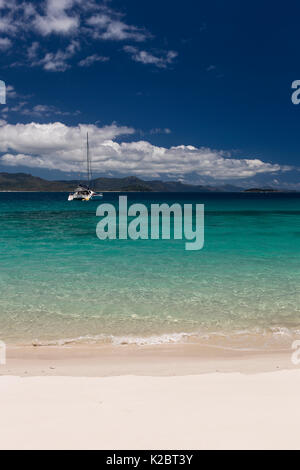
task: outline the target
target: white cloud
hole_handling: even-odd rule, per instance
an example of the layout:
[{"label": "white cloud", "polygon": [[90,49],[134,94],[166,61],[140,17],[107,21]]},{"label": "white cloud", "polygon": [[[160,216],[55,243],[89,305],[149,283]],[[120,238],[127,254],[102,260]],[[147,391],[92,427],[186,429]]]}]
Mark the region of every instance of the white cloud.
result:
[{"label": "white cloud", "polygon": [[14,106],[12,106],[3,110],[6,113],[11,113],[11,112],[16,113],[27,114],[24,112],[26,108],[25,108],[28,103],[26,102],[28,101],[20,101]]},{"label": "white cloud", "polygon": [[191,174],[199,178],[211,178],[215,180],[232,180],[252,177],[262,174],[274,174],[291,169],[289,167],[264,162],[259,159],[238,159],[228,157],[225,152],[185,145],[168,148],[155,146],[146,141],[120,142],[116,140],[119,136],[134,134],[134,129],[126,127],[120,127],[114,124],[100,128],[94,125],[79,125],[75,127],[70,127],[58,122],[50,124],[5,124],[0,127],[0,162],[4,165],[14,167],[20,165],[32,168],[54,169],[66,172],[77,172],[82,170],[82,155],[86,132],[89,131],[94,171],[103,174],[136,175],[149,178],[165,178],[184,179]]},{"label": "white cloud", "polygon": [[35,41],[28,47],[27,52],[27,56],[30,61],[34,61],[37,60],[38,55],[39,43],[36,41]]},{"label": "white cloud", "polygon": [[12,41],[8,38],[1,38],[0,36],[0,50],[6,50],[10,48],[12,44]]},{"label": "white cloud", "polygon": [[[91,42],[99,40],[106,41],[130,41],[141,42],[152,36],[144,28],[128,24],[124,15],[119,12],[108,7],[105,1],[100,2],[96,0],[45,0],[38,2],[26,2],[19,0],[13,0],[4,4],[0,5],[1,12],[0,23],[0,50],[8,49],[21,37],[25,46],[26,56],[23,60],[9,64],[13,66],[25,65],[34,66],[42,66],[47,71],[63,72],[70,67],[70,60],[79,49],[77,48],[73,55],[66,55],[66,49],[75,41],[89,46]],[[67,42],[66,48],[62,46],[57,50],[49,49],[48,36],[59,36],[61,40]],[[31,37],[35,32],[36,38]],[[84,58],[77,62],[82,62]]]},{"label": "white cloud", "polygon": [[[30,107],[28,101],[20,101],[16,105],[9,108],[0,109],[0,113],[7,115],[10,113],[16,113],[27,116],[32,116],[47,117],[55,115],[64,116],[76,116],[80,114],[80,111],[71,112],[67,111],[62,111],[54,106],[50,105],[43,105],[39,104],[32,107]],[[12,93],[12,97],[18,96],[17,95],[14,90]]]},{"label": "white cloud", "polygon": [[8,98],[15,99],[17,96],[17,94],[13,86],[9,85],[7,85],[6,88],[6,95]]},{"label": "white cloud", "polygon": [[4,33],[8,36],[17,36],[21,31],[26,32],[30,31],[30,24],[35,14],[35,8],[31,2],[19,2],[16,0],[9,1],[5,1],[5,4],[1,6],[0,28],[0,32]]},{"label": "white cloud", "polygon": [[150,35],[142,29],[132,25],[128,25],[121,20],[119,15],[110,11],[109,14],[107,12],[93,16],[87,20],[87,24],[92,28],[92,33],[95,38],[100,38],[106,40],[118,40],[116,41],[132,40],[140,42],[146,40]]},{"label": "white cloud", "polygon": [[34,19],[33,23],[38,32],[44,36],[50,35],[51,33],[58,34],[67,35],[71,34],[78,29],[80,22],[78,14],[72,13],[70,11],[74,5],[74,0],[47,0],[45,7],[44,15],[36,15]]},{"label": "white cloud", "polygon": [[14,35],[17,31],[17,27],[15,23],[13,22],[13,18],[11,14],[6,15],[8,16],[1,16],[0,21],[0,33],[10,35]]},{"label": "white cloud", "polygon": [[109,61],[109,57],[101,56],[97,54],[95,54],[85,58],[80,61],[79,61],[78,65],[81,67],[88,67],[97,62],[105,62]]},{"label": "white cloud", "polygon": [[71,112],[67,111],[62,111],[55,107],[56,106],[42,105],[36,105],[31,109],[27,109],[23,114],[33,115],[38,116],[50,116],[54,115],[67,116],[71,116],[71,115],[75,116],[80,114],[80,111]]},{"label": "white cloud", "polygon": [[153,54],[143,50],[139,50],[139,49],[133,46],[124,46],[124,51],[130,54],[135,62],[140,62],[144,64],[150,64],[155,66],[159,68],[165,68],[172,63],[177,56],[178,56],[177,52],[173,51],[168,51],[164,52],[159,56]]},{"label": "white cloud", "polygon": [[163,128],[165,129],[159,128],[155,128],[150,130],[150,134],[154,135],[155,134],[170,134],[173,132],[168,128]]},{"label": "white cloud", "polygon": [[[58,116],[77,116],[80,114],[80,110],[72,111],[63,111],[52,105],[39,104],[32,106],[27,99],[31,98],[31,95],[23,95],[17,92],[13,86],[7,83],[6,88],[6,98],[10,101],[15,103],[5,107],[0,106],[0,112],[1,116],[6,118],[12,113],[16,113],[27,116],[43,117],[47,117],[55,115]],[[18,100],[16,103],[16,98]]]},{"label": "white cloud", "polygon": [[63,72],[67,70],[71,66],[68,64],[68,60],[73,57],[80,48],[80,45],[78,41],[73,40],[66,48],[65,50],[59,50],[55,53],[47,53],[44,58],[32,65],[43,65],[44,70],[55,72]]}]

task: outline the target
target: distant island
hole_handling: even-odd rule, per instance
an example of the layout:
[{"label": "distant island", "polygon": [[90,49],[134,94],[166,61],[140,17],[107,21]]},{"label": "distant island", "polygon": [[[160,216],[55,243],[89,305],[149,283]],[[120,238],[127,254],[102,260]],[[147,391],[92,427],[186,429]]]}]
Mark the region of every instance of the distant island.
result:
[{"label": "distant island", "polygon": [[271,188],[249,188],[251,189],[247,189],[243,192],[252,193],[272,193],[281,192],[283,191]]},{"label": "distant island", "polygon": [[[199,192],[248,192],[252,193],[276,192],[280,191],[273,189],[256,188],[246,189],[232,185],[209,186],[186,184],[179,181],[171,181],[167,182],[158,180],[145,181],[135,176],[130,176],[123,178],[107,178],[103,177],[97,178],[92,181],[91,187],[97,191],[143,192],[184,192],[188,193]],[[0,192],[14,191],[35,192],[71,192],[80,182],[80,180],[73,180],[51,181],[38,177],[23,173],[0,173]]]}]

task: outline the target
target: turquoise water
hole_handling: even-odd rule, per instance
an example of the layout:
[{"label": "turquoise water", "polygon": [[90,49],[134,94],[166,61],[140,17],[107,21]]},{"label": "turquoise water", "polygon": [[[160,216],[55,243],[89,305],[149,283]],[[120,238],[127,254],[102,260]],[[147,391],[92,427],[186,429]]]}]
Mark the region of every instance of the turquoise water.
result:
[{"label": "turquoise water", "polygon": [[[297,336],[300,327],[300,194],[150,194],[130,193],[128,203],[205,203],[205,248],[200,251],[187,252],[181,240],[145,241],[100,241],[96,235],[96,210],[99,202],[79,203],[67,203],[65,193],[0,193],[0,339],[12,343],[33,342],[50,343],[73,339],[80,341],[100,341],[119,343],[137,342],[138,344],[177,341],[201,338],[206,341],[215,336],[226,338],[238,337],[245,341],[245,334],[266,337],[270,334],[277,338]],[[119,193],[105,193],[103,201],[117,205]]]}]

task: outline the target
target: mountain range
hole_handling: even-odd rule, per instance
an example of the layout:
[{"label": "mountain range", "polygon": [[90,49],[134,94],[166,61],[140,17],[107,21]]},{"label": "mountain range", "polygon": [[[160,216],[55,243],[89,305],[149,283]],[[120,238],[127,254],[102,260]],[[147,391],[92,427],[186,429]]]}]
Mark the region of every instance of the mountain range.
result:
[{"label": "mountain range", "polygon": [[[91,183],[91,187],[96,191],[124,191],[159,192],[235,192],[245,191],[243,188],[232,185],[209,186],[186,184],[179,181],[170,182],[160,181],[159,180],[145,181],[134,176],[122,178],[108,178],[102,177],[94,179]],[[49,192],[68,192],[73,191],[80,182],[79,180],[51,181],[23,173],[0,173],[0,191],[26,191]],[[269,189],[259,189],[252,190],[256,192],[265,191]]]}]

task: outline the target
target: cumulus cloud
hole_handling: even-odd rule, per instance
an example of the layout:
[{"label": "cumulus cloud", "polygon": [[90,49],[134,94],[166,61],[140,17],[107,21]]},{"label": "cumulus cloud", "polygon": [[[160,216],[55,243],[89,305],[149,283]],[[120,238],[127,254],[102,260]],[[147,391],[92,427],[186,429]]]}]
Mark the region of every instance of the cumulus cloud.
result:
[{"label": "cumulus cloud", "polygon": [[165,68],[173,62],[178,55],[175,51],[168,51],[164,52],[159,56],[151,53],[144,50],[140,50],[133,46],[125,46],[124,49],[125,52],[129,53],[134,61],[143,63],[144,64],[148,64],[153,65],[159,68]]},{"label": "cumulus cloud", "polygon": [[187,175],[192,174],[200,179],[205,177],[217,180],[233,180],[253,177],[262,174],[273,174],[290,170],[288,166],[266,163],[259,159],[243,159],[231,158],[224,152],[202,147],[198,148],[184,145],[168,148],[155,146],[146,141],[119,142],[120,136],[134,134],[134,129],[127,127],[120,127],[114,124],[100,128],[94,125],[80,125],[73,127],[58,122],[50,124],[39,124],[35,123],[14,125],[3,123],[0,128],[0,164],[15,167],[22,165],[31,168],[37,168],[75,172],[82,171],[83,165],[83,150],[86,132],[90,134],[91,148],[94,172],[104,174],[133,175],[149,178],[170,178],[186,180]]},{"label": "cumulus cloud", "polygon": [[45,4],[44,15],[37,14],[33,20],[33,24],[39,33],[45,36],[49,35],[53,33],[67,35],[71,34],[78,29],[80,21],[79,20],[79,16],[74,13],[69,12],[74,5],[74,0],[47,0]]}]

